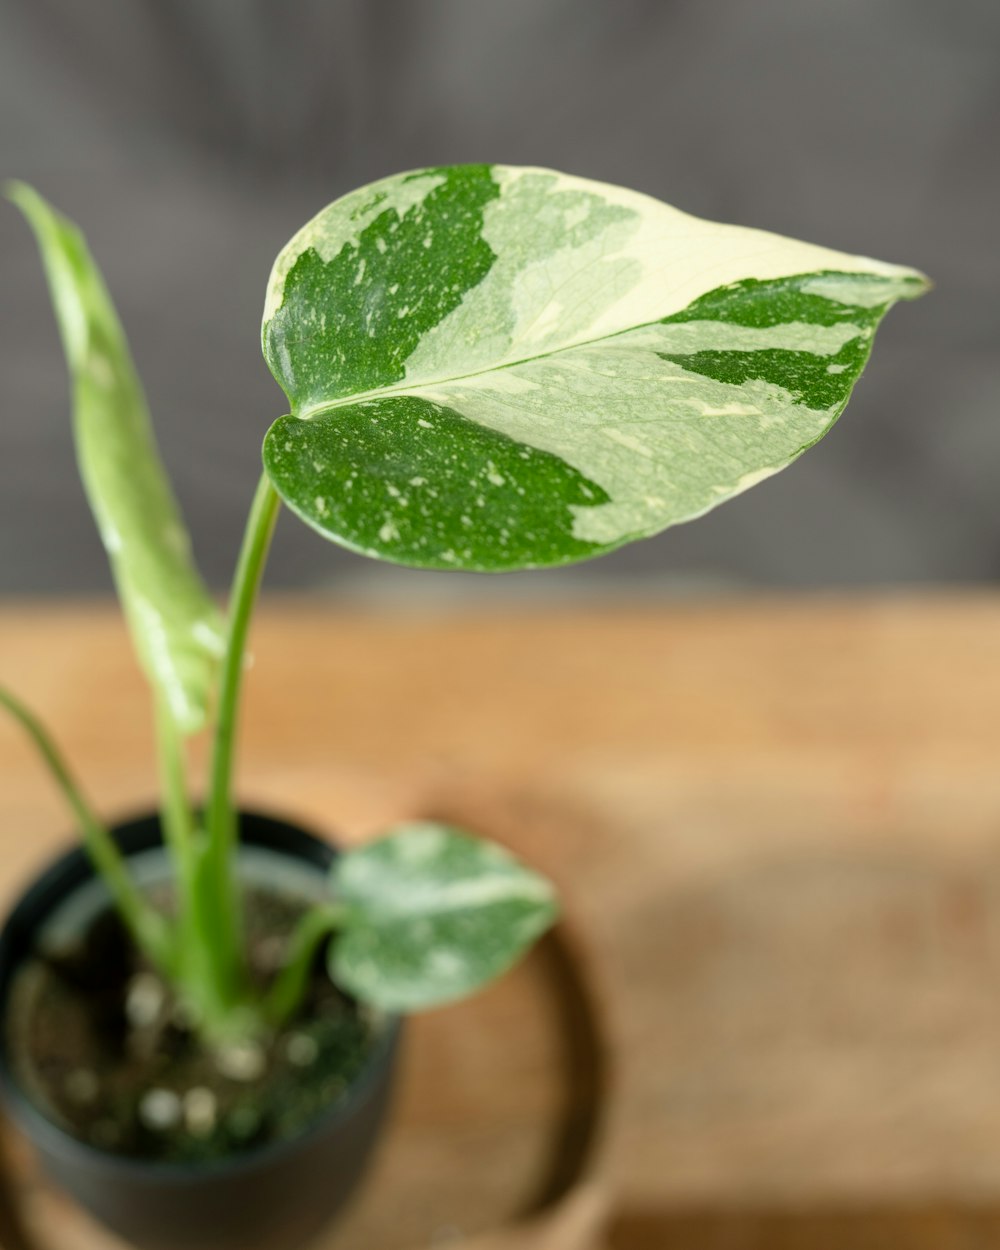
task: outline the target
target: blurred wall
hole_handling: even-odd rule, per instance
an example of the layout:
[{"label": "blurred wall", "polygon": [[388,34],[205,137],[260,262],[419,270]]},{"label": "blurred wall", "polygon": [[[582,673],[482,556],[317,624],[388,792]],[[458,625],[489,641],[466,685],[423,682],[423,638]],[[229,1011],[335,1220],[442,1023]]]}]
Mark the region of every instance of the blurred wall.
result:
[{"label": "blurred wall", "polygon": [[[583,567],[513,578],[547,591],[635,576],[653,590],[681,583],[791,585],[993,579],[1000,573],[1000,360],[995,342],[1000,321],[1000,162],[1000,3],[988,0],[392,0],[0,0],[0,173],[30,180],[84,226],[122,312],[150,397],[161,443],[211,582],[226,582],[259,463],[260,438],[283,402],[259,355],[259,314],[270,261],[288,236],[327,201],[361,183],[400,169],[472,159],[546,165],[644,190],[701,216],[749,224],[923,268],[938,282],[932,296],[891,314],[848,413],[830,437],[784,474],[701,520]],[[36,255],[17,213],[0,209],[0,593],[81,592],[106,588],[108,576],[75,473],[68,428],[66,379]],[[268,582],[293,587],[390,576],[286,519],[280,528]],[[488,579],[469,577],[448,582],[481,588]]]}]

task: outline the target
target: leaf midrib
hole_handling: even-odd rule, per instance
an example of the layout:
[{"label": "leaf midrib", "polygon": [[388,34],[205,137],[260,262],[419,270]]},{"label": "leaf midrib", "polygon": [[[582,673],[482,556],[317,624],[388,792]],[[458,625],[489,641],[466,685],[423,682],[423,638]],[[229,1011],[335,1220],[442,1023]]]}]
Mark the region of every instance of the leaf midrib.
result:
[{"label": "leaf midrib", "polygon": [[[309,420],[340,408],[373,399],[398,395],[413,394],[496,373],[540,360],[547,360],[567,352],[603,343],[624,335],[665,323],[665,319],[659,318],[627,327],[622,330],[573,343],[544,352],[461,374],[407,384],[403,383],[356,393],[352,395],[310,406],[299,412],[292,411],[292,415],[301,420]],[[712,321],[712,318],[694,318],[693,321]]]},{"label": "leaf midrib", "polygon": [[[567,344],[547,351],[521,357],[515,360],[455,375],[413,383],[400,383],[356,393],[352,395],[309,406],[298,412],[293,409],[291,416],[306,421],[343,407],[373,399],[418,393],[485,376],[542,360],[548,360],[568,352],[608,342],[624,335],[666,323],[677,315],[671,314],[664,318],[655,318],[626,327],[621,330]],[[842,274],[848,277],[855,276],[846,271],[834,270],[804,271],[786,276],[789,280],[817,275],[833,277]],[[690,323],[717,322],[717,318],[699,317],[690,319]],[[888,303],[896,303],[895,298]],[[682,314],[687,309],[679,309]]]}]

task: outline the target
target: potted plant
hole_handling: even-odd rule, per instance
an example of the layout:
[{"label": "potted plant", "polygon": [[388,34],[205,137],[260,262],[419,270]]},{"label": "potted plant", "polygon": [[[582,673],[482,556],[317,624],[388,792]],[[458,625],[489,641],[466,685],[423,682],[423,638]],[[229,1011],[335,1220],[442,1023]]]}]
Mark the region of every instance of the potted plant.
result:
[{"label": "potted plant", "polygon": [[[305,832],[235,809],[231,778],[250,619],[280,502],[323,536],[366,556],[424,568],[489,571],[547,567],[591,558],[705,512],[783,468],[830,430],[865,365],[877,324],[894,301],[920,295],[927,281],[914,271],[749,230],[701,221],[637,193],[541,169],[461,165],[393,176],[336,200],[299,231],[277,257],[266,292],[262,349],[291,409],[272,424],[225,615],[204,589],[154,443],[140,386],[109,296],[78,230],[22,183],[8,189],[37,234],[69,363],[79,464],[154,705],[163,793],[158,816],[109,829],[87,801],[46,728],[10,691],[0,700],[31,736],[66,798],[84,840],[23,894],[0,938],[0,1073],[11,1108],[62,1183],[105,1221],[144,1247],[294,1247],[309,1237],[353,1188],[382,1119],[401,1014],[459,998],[505,970],[556,918],[552,885],[501,848],[451,828],[411,822],[368,845],[338,854]],[[213,744],[204,802],[191,797],[184,740],[207,731]]]}]

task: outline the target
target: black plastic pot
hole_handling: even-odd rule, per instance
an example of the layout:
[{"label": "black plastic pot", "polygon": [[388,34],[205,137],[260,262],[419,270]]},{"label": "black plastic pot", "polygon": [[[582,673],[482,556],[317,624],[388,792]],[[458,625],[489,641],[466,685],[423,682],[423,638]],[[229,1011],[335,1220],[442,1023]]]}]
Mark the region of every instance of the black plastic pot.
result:
[{"label": "black plastic pot", "polygon": [[[365,1067],[346,1095],[301,1137],[205,1164],[176,1164],[136,1160],[106,1152],[73,1137],[51,1121],[23,1094],[13,1076],[4,1031],[0,1028],[0,1087],[10,1116],[32,1142],[48,1175],[92,1214],[141,1250],[295,1250],[312,1239],[346,1202],[359,1183],[386,1115],[401,1025],[395,1020],[388,1022]],[[55,908],[94,878],[84,850],[77,848],[57,859],[26,891],[0,931],[0,1019],[5,1018],[12,977],[33,950],[37,933]],[[241,844],[275,852],[325,873],[337,852],[327,844],[289,824],[259,815],[241,816]],[[120,825],[113,833],[125,856],[132,857],[162,845],[158,817],[149,817]]]}]

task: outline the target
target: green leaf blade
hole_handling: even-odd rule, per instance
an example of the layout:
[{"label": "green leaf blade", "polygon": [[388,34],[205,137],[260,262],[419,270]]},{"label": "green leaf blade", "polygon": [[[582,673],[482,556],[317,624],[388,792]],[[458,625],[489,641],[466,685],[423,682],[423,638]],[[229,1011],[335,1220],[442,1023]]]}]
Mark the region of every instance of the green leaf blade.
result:
[{"label": "green leaf blade", "polygon": [[[894,301],[922,294],[927,282],[918,272],[749,230],[700,221],[640,194],[543,170],[476,166],[424,171],[385,180],[334,203],[298,234],[278,257],[269,287],[264,323],[265,354],[293,409],[265,439],[265,466],[285,502],[326,537],[369,555],[415,566],[495,571],[560,564],[590,557],[702,514],[786,466],[832,428],[864,366],[878,322]],[[434,454],[413,414],[418,400],[448,415]],[[491,490],[492,447],[513,447],[499,493]],[[379,417],[380,437],[373,441],[362,415]],[[425,484],[422,502],[413,508],[413,478]],[[511,496],[536,504],[511,510]]]},{"label": "green leaf blade", "polygon": [[440,323],[489,272],[495,257],[482,235],[484,205],[500,194],[487,166],[466,166],[402,176],[390,185],[362,189],[337,202],[302,231],[293,250],[283,252],[287,266],[281,278],[281,303],[263,325],[264,356],[298,413],[321,407],[330,399],[349,397],[396,382],[404,376],[405,364],[429,329]]},{"label": "green leaf blade", "polygon": [[[521,568],[583,559],[594,553],[595,545],[564,536],[573,524],[573,508],[607,499],[603,492],[559,458],[470,421],[453,409],[416,396],[398,396],[349,404],[305,422],[289,415],[276,421],[264,445],[264,467],[292,510],[322,534],[335,529],[343,543],[366,555],[411,565],[441,568]],[[440,472],[443,463],[449,464],[446,478]]]},{"label": "green leaf blade", "polygon": [[7,187],[8,197],[20,208],[37,238],[70,372],[73,397],[73,426],[82,479],[111,565],[139,659],[179,729],[188,734],[203,726],[223,637],[219,613],[193,566],[188,536],[158,456],[142,389],[109,294],[80,231],[31,188],[16,182]]},{"label": "green leaf blade", "polygon": [[498,846],[444,826],[420,823],[402,827],[372,844],[343,855],[335,866],[333,885],[337,901],[345,910],[345,926],[331,949],[330,971],[336,982],[365,1001],[391,1011],[408,1011],[436,1006],[459,999],[508,970],[523,953],[557,918],[557,906],[552,885]]}]

